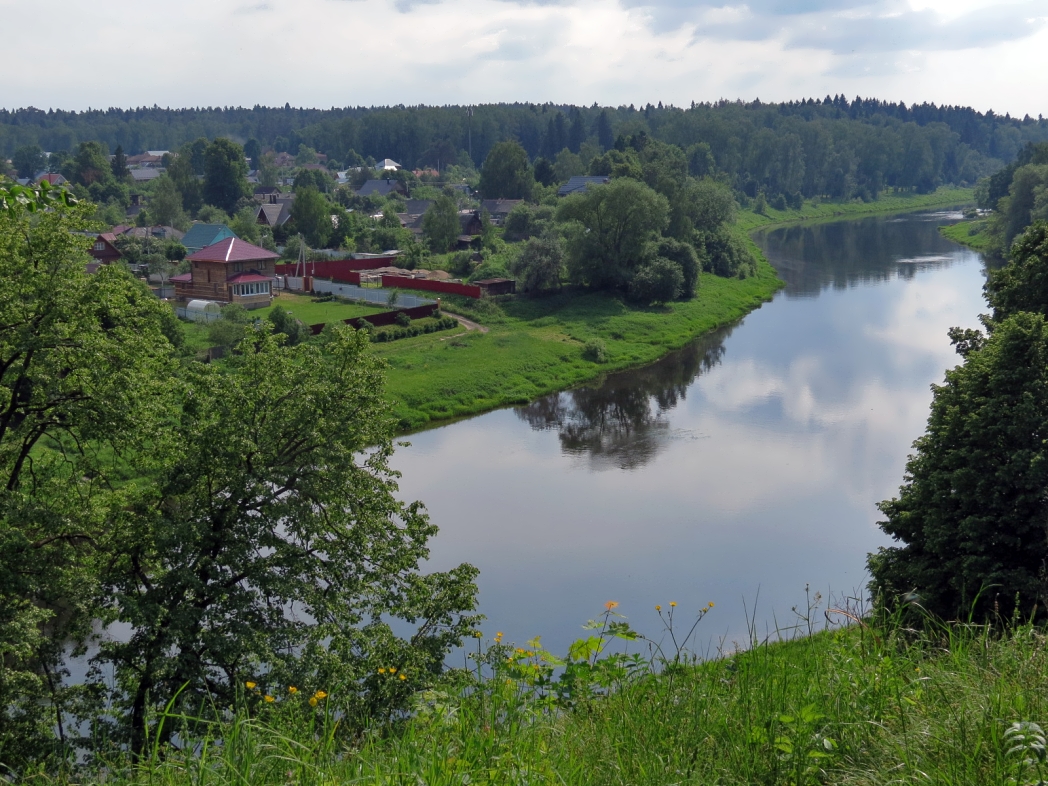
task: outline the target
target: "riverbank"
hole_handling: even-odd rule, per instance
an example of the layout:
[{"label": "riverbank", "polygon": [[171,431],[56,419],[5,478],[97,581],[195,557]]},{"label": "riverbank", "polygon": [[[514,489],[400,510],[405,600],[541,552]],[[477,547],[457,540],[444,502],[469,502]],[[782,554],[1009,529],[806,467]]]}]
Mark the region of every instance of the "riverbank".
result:
[{"label": "riverbank", "polygon": [[990,252],[995,244],[993,239],[987,231],[987,219],[974,219],[976,220],[963,221],[952,225],[940,227],[939,231],[944,236],[960,244],[981,252]]},{"label": "riverbank", "polygon": [[[525,403],[539,396],[593,381],[606,373],[650,363],[710,330],[736,321],[772,298],[782,283],[754,243],[746,239],[759,262],[757,275],[748,279],[726,279],[703,273],[696,298],[658,308],[640,308],[613,294],[567,292],[544,298],[509,298],[482,302],[448,299],[447,307],[489,328],[486,334],[475,331],[453,336],[431,335],[375,346],[375,352],[389,363],[387,388],[401,431],[416,430],[501,407]],[[944,189],[929,195],[886,196],[876,202],[807,204],[799,210],[778,211],[769,208],[765,216],[742,210],[735,228],[746,234],[759,229],[811,220],[844,220],[873,214],[912,211],[963,204],[972,200],[972,189]]]},{"label": "riverbank", "polygon": [[210,738],[158,755],[134,768],[107,767],[105,783],[130,785],[336,783],[517,784],[743,784],[1042,783],[1048,769],[1037,754],[1034,729],[1013,724],[1048,720],[1048,649],[1042,630],[1022,626],[999,637],[985,628],[929,624],[925,634],[896,623],[878,627],[868,622],[783,643],[750,645],[747,651],[693,666],[669,666],[652,675],[643,656],[630,668],[580,668],[574,685],[563,685],[560,701],[534,684],[547,665],[533,650],[490,643],[482,680],[473,675],[417,695],[414,715],[398,723],[381,724],[362,736],[336,735],[337,690],[325,694],[326,710],[309,711],[305,699],[280,691],[272,705],[253,702],[211,729]]}]

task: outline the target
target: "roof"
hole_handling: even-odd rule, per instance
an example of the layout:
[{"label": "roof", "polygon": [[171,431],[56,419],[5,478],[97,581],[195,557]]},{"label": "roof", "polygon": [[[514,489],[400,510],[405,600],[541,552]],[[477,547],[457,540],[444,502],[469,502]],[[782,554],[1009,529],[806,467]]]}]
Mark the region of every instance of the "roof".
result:
[{"label": "roof", "polygon": [[50,185],[55,186],[60,185],[68,181],[60,174],[56,173],[45,173],[37,178],[37,182],[46,180]]},{"label": "roof", "polygon": [[227,279],[227,283],[250,283],[270,281],[273,280],[269,277],[255,273],[239,273]]},{"label": "roof", "polygon": [[611,179],[607,176],[580,176],[572,176],[568,181],[558,189],[558,196],[564,196],[584,190],[593,185],[600,185],[609,183]]},{"label": "roof", "polygon": [[108,233],[102,233],[98,235],[98,238],[103,240],[111,244],[114,244],[116,239],[115,235],[110,232]]},{"label": "roof", "polygon": [[524,200],[520,199],[488,199],[481,201],[482,209],[487,210],[491,215],[500,214],[507,214],[515,207],[520,204],[523,204]]},{"label": "roof", "polygon": [[223,224],[213,224],[195,223],[182,238],[182,243],[190,253],[197,251],[226,238],[235,237],[235,235],[229,227]]},{"label": "roof", "polygon": [[169,279],[170,282],[187,283],[192,283],[192,272],[171,276]]},{"label": "roof", "polygon": [[376,169],[391,170],[396,170],[403,168],[400,164],[388,158],[386,158],[376,164]]},{"label": "roof", "polygon": [[279,258],[278,254],[246,242],[234,237],[228,237],[186,257],[191,261],[202,262],[219,262],[226,263],[244,261],[265,261]]},{"label": "roof", "polygon": [[151,180],[159,177],[162,173],[161,169],[151,168],[143,168],[139,169],[131,169],[130,172],[132,179],[138,182]]},{"label": "roof", "polygon": [[290,217],[290,208],[291,200],[287,200],[274,203],[261,204],[256,215],[256,220],[260,220],[264,218],[266,224],[272,227],[282,225],[288,221]]},{"label": "roof", "polygon": [[415,199],[408,199],[403,212],[410,215],[424,214],[433,204],[433,200]]},{"label": "roof", "polygon": [[356,192],[358,196],[366,196],[373,195],[386,196],[394,191],[403,191],[403,187],[398,180],[391,179],[367,180]]}]

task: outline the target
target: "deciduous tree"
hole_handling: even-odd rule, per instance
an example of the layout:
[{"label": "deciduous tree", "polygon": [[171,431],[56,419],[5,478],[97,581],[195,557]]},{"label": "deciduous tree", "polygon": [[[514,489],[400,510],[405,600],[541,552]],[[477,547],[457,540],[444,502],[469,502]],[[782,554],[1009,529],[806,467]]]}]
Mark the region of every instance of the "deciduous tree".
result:
[{"label": "deciduous tree", "polygon": [[521,145],[514,141],[506,141],[495,144],[488,154],[482,167],[479,189],[485,198],[530,199],[534,185],[534,178],[530,167],[527,153]]}]

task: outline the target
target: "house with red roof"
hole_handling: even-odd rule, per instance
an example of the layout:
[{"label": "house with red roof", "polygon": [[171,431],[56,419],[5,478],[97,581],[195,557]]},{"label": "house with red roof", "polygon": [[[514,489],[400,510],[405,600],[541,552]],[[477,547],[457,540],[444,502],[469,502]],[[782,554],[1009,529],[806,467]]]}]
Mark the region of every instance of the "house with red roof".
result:
[{"label": "house with red roof", "polygon": [[228,303],[237,303],[248,309],[262,308],[270,305],[272,301],[272,286],[275,273],[275,262],[279,255],[231,236],[206,247],[186,257],[191,266],[190,272],[170,278],[175,288],[175,298],[179,301],[199,299]]}]

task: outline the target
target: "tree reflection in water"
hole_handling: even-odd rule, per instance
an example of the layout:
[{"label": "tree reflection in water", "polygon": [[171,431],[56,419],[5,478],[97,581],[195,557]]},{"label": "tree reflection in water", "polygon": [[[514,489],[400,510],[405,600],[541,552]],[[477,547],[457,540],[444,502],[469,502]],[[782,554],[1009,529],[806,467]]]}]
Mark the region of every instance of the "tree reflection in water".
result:
[{"label": "tree reflection in water", "polygon": [[649,366],[608,375],[601,384],[545,396],[514,410],[518,416],[536,430],[558,430],[562,451],[570,455],[588,456],[595,469],[631,469],[647,464],[672,437],[666,414],[686,398],[687,391],[696,377],[720,363],[724,350],[723,344],[735,326],[729,326],[712,332]]}]

